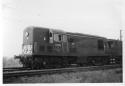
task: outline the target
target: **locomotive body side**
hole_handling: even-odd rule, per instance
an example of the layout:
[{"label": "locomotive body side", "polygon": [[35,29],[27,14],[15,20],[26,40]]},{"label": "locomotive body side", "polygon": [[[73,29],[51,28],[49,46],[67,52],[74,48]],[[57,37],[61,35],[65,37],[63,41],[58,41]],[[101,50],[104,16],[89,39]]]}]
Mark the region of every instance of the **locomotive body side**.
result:
[{"label": "locomotive body side", "polygon": [[73,40],[68,42],[69,44],[70,55],[71,54],[73,53],[74,54],[77,56],[104,56],[105,54],[105,49],[104,45],[105,47],[106,38],[100,37],[98,37],[86,35],[78,36],[80,35],[70,35],[70,39]]},{"label": "locomotive body side", "polygon": [[34,46],[34,50],[33,55],[37,55],[35,56],[42,55],[46,55],[47,54],[46,50],[46,46],[50,45],[49,44],[49,38],[48,40],[49,36],[48,38],[49,30],[50,29],[42,28],[42,29],[38,27],[34,27],[34,31],[33,35],[34,33],[33,40],[34,38],[33,42]]},{"label": "locomotive body side", "polygon": [[107,41],[107,39],[103,37],[88,35],[82,34],[72,33],[68,33],[69,37],[69,42],[68,40],[69,48],[69,56],[72,56],[76,57],[76,63],[81,65],[86,64],[90,62],[90,63],[95,64],[95,63],[91,63],[94,61],[95,62],[95,59],[97,63],[97,59],[98,61],[98,63],[103,60],[107,61],[107,58],[105,57],[109,56],[105,53],[106,46],[105,44]]}]

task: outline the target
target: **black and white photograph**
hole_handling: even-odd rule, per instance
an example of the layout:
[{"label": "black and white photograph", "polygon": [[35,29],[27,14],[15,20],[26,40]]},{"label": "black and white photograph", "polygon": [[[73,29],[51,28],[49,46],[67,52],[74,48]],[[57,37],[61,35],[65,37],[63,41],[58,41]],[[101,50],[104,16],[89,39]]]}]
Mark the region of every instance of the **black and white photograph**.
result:
[{"label": "black and white photograph", "polygon": [[2,68],[1,66],[2,72],[2,81],[3,85],[14,84],[33,84],[31,85],[38,84],[47,84],[52,83],[49,85],[58,84],[69,84],[67,85],[76,84],[81,84],[83,85],[88,83],[92,84],[93,83],[99,84],[97,83],[117,83],[123,86],[124,82],[123,71],[124,62],[123,47],[123,43],[125,27],[123,13],[123,0],[2,0],[1,9],[2,7],[2,22],[3,26],[2,30],[3,34],[3,54],[1,58],[2,60]]}]

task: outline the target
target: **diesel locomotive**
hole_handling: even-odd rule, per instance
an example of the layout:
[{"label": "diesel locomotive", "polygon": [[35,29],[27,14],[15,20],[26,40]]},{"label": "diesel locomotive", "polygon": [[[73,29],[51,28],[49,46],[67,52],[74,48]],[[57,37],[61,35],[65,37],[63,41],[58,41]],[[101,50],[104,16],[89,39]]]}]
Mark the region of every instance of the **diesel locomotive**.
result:
[{"label": "diesel locomotive", "polygon": [[79,33],[75,33],[67,32],[59,30],[52,29],[40,27],[36,27],[30,26],[32,27],[28,27],[24,30],[23,35],[22,53],[20,56],[16,56],[16,58],[18,58],[23,66],[24,67],[32,68],[33,69],[48,68],[67,67],[74,64],[79,66],[90,65],[96,65],[115,64],[121,64],[122,62],[122,41],[113,39],[108,39],[104,37],[97,36],[84,34]]}]

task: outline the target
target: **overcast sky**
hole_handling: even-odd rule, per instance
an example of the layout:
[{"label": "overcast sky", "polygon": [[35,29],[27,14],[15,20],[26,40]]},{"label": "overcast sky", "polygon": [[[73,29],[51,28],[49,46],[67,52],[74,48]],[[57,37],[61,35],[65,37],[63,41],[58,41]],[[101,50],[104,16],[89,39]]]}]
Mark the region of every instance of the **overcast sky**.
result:
[{"label": "overcast sky", "polygon": [[76,32],[88,34],[103,36],[109,38],[118,39],[119,37],[119,30],[123,28],[121,15],[121,8],[123,4],[122,4],[121,0],[2,0],[2,8],[4,28],[4,36],[3,50],[4,48],[3,55],[6,56],[11,56],[21,54],[23,34],[23,31],[26,27],[31,26],[39,26],[51,28],[59,29],[70,32]]}]

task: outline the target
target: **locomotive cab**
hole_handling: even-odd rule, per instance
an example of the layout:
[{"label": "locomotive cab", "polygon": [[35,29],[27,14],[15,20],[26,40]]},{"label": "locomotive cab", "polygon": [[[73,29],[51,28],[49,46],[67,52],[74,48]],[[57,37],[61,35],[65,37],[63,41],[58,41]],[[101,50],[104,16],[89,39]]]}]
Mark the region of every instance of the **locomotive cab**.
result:
[{"label": "locomotive cab", "polygon": [[[63,31],[61,30],[54,30],[54,29],[49,29],[49,44],[53,46],[53,55],[57,55],[58,53],[59,55],[61,54],[64,55],[63,53],[66,53],[68,48],[67,43],[69,42],[67,41],[67,35],[66,35],[66,32]],[[66,55],[66,54],[65,55]]]}]

